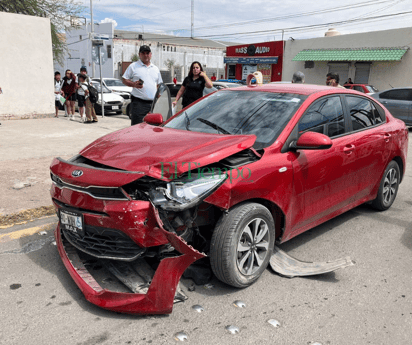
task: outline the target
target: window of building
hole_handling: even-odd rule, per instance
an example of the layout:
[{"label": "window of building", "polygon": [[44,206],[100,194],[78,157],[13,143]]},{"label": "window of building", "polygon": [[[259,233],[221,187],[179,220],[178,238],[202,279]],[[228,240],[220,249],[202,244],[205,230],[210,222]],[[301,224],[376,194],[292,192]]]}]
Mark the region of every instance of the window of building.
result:
[{"label": "window of building", "polygon": [[176,52],[176,47],[174,47],[174,52]]},{"label": "window of building", "polygon": [[383,122],[381,117],[377,109],[372,102],[366,99],[361,97],[351,96],[346,96],[346,99],[351,118],[352,128],[354,131],[370,127]]},{"label": "window of building", "polygon": [[169,46],[167,46],[167,51],[169,51]]},{"label": "window of building", "polygon": [[325,97],[311,105],[300,121],[298,127],[299,133],[310,131],[324,134],[332,138],[345,133],[345,125],[343,108],[339,96],[333,96],[331,97]]},{"label": "window of building", "polygon": [[228,78],[231,79],[236,79],[236,65],[232,64],[234,65],[228,65]]},{"label": "window of building", "polygon": [[370,63],[356,63],[355,66],[356,69],[355,74],[355,78],[354,83],[357,84],[368,84],[370,71]]},{"label": "window of building", "polygon": [[109,59],[112,58],[112,47],[111,45],[107,45],[107,56]]},{"label": "window of building", "polygon": [[166,49],[165,45],[164,47],[163,45],[163,51],[167,50]]}]

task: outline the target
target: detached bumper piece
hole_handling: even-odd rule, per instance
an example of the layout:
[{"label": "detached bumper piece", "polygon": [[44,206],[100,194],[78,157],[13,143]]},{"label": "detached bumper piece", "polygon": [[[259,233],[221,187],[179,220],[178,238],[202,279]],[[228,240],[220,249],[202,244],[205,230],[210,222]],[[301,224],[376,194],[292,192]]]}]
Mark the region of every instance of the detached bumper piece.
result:
[{"label": "detached bumper piece", "polygon": [[273,271],[277,273],[282,276],[292,278],[294,277],[318,275],[331,272],[340,269],[350,266],[354,265],[353,261],[349,257],[343,258],[337,260],[325,262],[306,262],[300,261],[290,256],[275,246],[274,251],[269,263]]},{"label": "detached bumper piece", "polygon": [[[155,215],[161,230],[168,239],[170,244],[182,255],[161,260],[155,272],[142,257],[130,262],[101,259],[96,258],[77,250],[63,235],[59,223],[55,231],[56,241],[59,253],[66,268],[88,301],[100,307],[117,312],[136,314],[167,314],[172,312],[173,304],[187,299],[182,290],[178,287],[179,281],[184,271],[195,261],[206,256],[190,246],[178,236],[163,229],[162,223],[155,209]],[[109,277],[104,273],[109,272],[116,280]]]}]

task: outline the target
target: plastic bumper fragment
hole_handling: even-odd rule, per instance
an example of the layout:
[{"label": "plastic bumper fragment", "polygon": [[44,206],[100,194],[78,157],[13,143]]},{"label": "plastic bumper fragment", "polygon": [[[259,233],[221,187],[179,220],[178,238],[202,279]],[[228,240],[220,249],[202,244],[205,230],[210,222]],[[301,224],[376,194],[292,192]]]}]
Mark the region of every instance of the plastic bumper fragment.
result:
[{"label": "plastic bumper fragment", "polygon": [[326,262],[306,262],[300,261],[290,256],[275,246],[274,252],[270,260],[270,265],[273,271],[283,276],[290,278],[300,276],[307,276],[323,274],[354,265],[351,259],[348,257]]},{"label": "plastic bumper fragment", "polygon": [[[156,219],[159,225],[160,230],[168,240],[171,245],[182,255],[177,257],[167,258],[163,259],[156,270],[146,293],[136,293],[118,292],[112,291],[102,288],[89,272],[78,256],[75,248],[64,244],[59,223],[55,231],[55,237],[59,253],[65,266],[69,273],[88,301],[102,308],[118,312],[136,314],[167,314],[172,312],[174,300],[181,298],[180,293],[176,294],[179,281],[183,273],[193,262],[206,256],[206,255],[197,251],[178,236],[165,230],[158,214],[157,210],[153,207]],[[135,291],[140,291],[137,287]]]}]

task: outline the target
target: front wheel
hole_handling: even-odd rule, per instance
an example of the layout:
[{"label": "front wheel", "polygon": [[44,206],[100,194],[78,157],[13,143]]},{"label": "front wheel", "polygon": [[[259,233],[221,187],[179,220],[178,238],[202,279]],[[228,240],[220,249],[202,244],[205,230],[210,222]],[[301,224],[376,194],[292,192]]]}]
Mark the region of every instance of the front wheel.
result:
[{"label": "front wheel", "polygon": [[380,184],[377,197],[372,202],[372,206],[378,210],[383,211],[389,209],[393,203],[396,197],[399,186],[400,180],[400,170],[398,165],[395,161],[391,161],[386,168]]},{"label": "front wheel", "polygon": [[210,254],[210,259],[212,270],[218,279],[232,286],[240,288],[246,287],[254,283],[260,276],[266,268],[273,252],[275,237],[275,229],[273,217],[267,208],[257,203],[245,203],[234,207],[228,214],[224,214],[218,222],[212,236]]}]

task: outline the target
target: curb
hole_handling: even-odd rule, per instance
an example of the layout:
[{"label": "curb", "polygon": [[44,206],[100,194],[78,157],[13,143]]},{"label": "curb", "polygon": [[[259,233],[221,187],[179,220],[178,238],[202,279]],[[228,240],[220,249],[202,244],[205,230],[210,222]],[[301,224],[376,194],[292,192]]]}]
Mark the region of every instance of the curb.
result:
[{"label": "curb", "polygon": [[52,118],[54,117],[54,113],[44,114],[39,114],[34,113],[34,114],[15,115],[9,114],[11,115],[6,114],[4,115],[0,115],[0,121],[11,120],[16,120],[35,119]]}]

